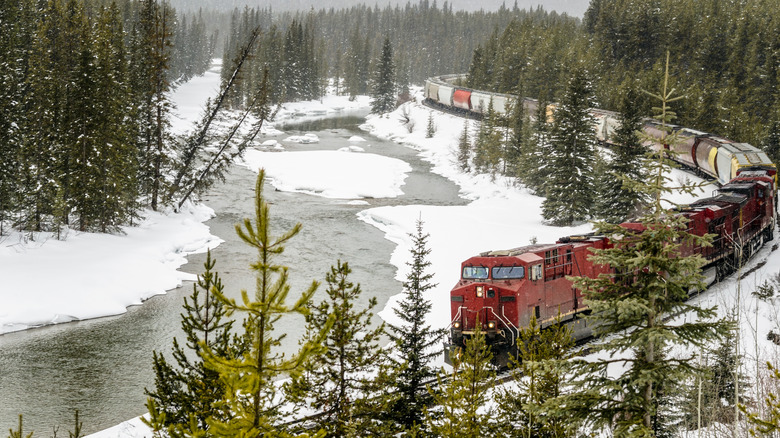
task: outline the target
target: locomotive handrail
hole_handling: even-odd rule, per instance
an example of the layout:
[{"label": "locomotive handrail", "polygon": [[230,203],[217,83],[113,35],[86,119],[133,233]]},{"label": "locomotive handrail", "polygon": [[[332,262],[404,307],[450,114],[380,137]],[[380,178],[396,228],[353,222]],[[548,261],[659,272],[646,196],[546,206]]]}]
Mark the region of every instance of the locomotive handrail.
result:
[{"label": "locomotive handrail", "polygon": [[[515,330],[510,330],[511,334],[511,344],[509,345],[514,345],[515,341],[515,333],[519,333],[519,329],[513,325],[509,319],[504,316],[504,319],[496,313],[494,309],[488,306],[484,306],[483,309],[489,309],[492,314],[507,327]],[[503,307],[502,310],[503,312]]]}]

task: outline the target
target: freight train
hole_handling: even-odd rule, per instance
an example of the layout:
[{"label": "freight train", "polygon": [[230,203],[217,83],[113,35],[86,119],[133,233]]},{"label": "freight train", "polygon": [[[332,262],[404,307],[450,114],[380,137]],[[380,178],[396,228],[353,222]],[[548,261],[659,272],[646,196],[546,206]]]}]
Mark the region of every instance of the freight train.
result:
[{"label": "freight train", "polygon": [[[658,122],[648,118],[643,123],[643,130],[649,139],[644,142],[646,146],[655,150],[670,149],[675,152],[674,159],[687,168],[702,176],[713,178],[720,184],[725,184],[737,176],[741,170],[757,167],[775,167],[764,151],[746,143],[739,143],[714,135],[674,125],[666,125],[677,134],[679,141],[672,145],[662,143],[663,133]],[[498,115],[507,115],[521,100],[526,113],[535,114],[538,107],[538,101],[530,98],[519,98],[513,95],[474,90],[458,85],[466,80],[465,75],[446,75],[426,79],[424,91],[425,103],[430,106],[451,112],[478,117],[485,115],[490,108]],[[594,130],[597,139],[604,144],[608,145],[619,123],[618,113],[592,108],[591,113],[595,121]],[[550,117],[554,117],[554,106],[546,111]]]},{"label": "freight train", "polygon": [[[582,340],[591,336],[592,328],[583,316],[589,313],[580,291],[574,288],[568,276],[596,276],[609,273],[609,267],[594,264],[588,260],[590,249],[608,248],[610,244],[607,236],[589,235],[561,237],[556,243],[532,245],[506,250],[485,252],[465,260],[461,265],[460,279],[450,293],[451,307],[450,339],[445,351],[445,360],[449,361],[449,351],[462,345],[473,334],[478,320],[494,353],[494,363],[505,367],[510,356],[516,355],[519,331],[535,317],[543,329],[559,318],[571,327],[575,339]],[[765,242],[773,239],[777,198],[777,169],[764,152],[746,143],[739,143],[714,135],[675,125],[669,126],[677,135],[678,141],[672,145],[662,143],[664,136],[659,122],[649,119],[643,121],[644,146],[654,150],[673,150],[675,160],[691,171],[714,179],[721,187],[714,196],[702,199],[679,209],[678,213],[689,219],[689,232],[697,235],[712,234],[714,239],[711,247],[686,248],[687,252],[701,254],[706,261],[703,272],[708,284],[727,275],[759,249]],[[481,117],[490,110],[504,116],[521,101],[526,113],[535,114],[538,107],[536,100],[511,95],[474,90],[459,85],[466,77],[462,75],[450,75],[427,79],[424,90],[425,104],[452,112]],[[607,145],[620,122],[617,113],[592,108],[595,135],[601,143]],[[637,227],[638,224],[625,223],[624,227]],[[548,116],[554,117],[554,111],[547,109]]]},{"label": "freight train", "polygon": [[[478,321],[493,351],[495,364],[505,367],[510,356],[517,355],[518,332],[535,317],[543,329],[559,318],[571,327],[575,340],[587,339],[593,331],[588,320],[582,317],[590,312],[581,294],[567,277],[572,276],[594,277],[610,273],[609,267],[592,263],[588,258],[591,248],[602,249],[611,247],[607,236],[588,234],[561,238],[556,243],[531,245],[507,250],[485,252],[465,260],[461,265],[460,279],[450,293],[451,309],[450,339],[445,352],[446,361],[452,348],[459,347],[472,335]],[[677,213],[688,218],[688,231],[696,235],[713,234],[714,238],[711,247],[691,247],[684,249],[684,255],[699,254],[705,259],[704,276],[708,284],[731,273],[739,263],[744,262],[774,236],[775,216],[775,167],[757,168],[743,171],[735,178],[720,188],[712,197],[700,199],[690,205],[679,208]],[[638,229],[639,224],[625,223],[621,226]]]}]

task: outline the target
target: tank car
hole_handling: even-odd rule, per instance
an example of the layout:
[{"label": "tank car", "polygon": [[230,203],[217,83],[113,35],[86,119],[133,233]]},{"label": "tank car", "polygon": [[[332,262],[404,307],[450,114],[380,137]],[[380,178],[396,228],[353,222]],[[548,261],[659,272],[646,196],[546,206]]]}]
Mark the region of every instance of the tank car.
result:
[{"label": "tank car", "polygon": [[[461,346],[474,332],[478,321],[492,349],[496,365],[502,367],[507,365],[510,356],[517,356],[517,340],[520,329],[528,325],[535,316],[543,330],[559,317],[571,327],[576,340],[588,339],[592,332],[588,320],[581,317],[589,312],[580,291],[574,288],[569,276],[584,276],[593,277],[611,272],[609,266],[593,264],[589,258],[591,248],[601,249],[611,247],[608,237],[590,234],[560,238],[555,244],[532,245],[503,251],[488,251],[465,260],[461,265],[460,278],[450,293],[451,307],[450,339],[445,349],[445,360],[449,361],[450,350]],[[690,232],[697,235],[712,234],[714,238],[712,247],[683,247],[680,252],[685,255],[701,254],[707,262],[703,269],[708,283],[728,274],[774,236],[775,193],[774,174],[767,169],[742,170],[738,176],[720,188],[714,195],[678,209],[676,213],[687,218]],[[641,230],[641,224],[628,222],[621,226]]]}]

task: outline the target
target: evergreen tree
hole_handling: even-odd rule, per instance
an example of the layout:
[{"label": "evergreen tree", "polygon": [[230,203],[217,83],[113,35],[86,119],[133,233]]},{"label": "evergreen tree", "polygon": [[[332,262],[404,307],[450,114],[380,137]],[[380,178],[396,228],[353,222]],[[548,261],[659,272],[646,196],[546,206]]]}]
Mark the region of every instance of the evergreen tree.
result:
[{"label": "evergreen tree", "polygon": [[204,346],[220,357],[238,358],[242,356],[246,348],[241,339],[235,336],[231,337],[233,322],[225,319],[226,311],[223,303],[217,297],[216,293],[224,294],[224,287],[218,273],[213,270],[216,264],[208,250],[203,274],[199,275],[189,299],[185,297],[183,307],[185,311],[181,316],[181,327],[186,337],[186,350],[178,343],[177,338],[173,339],[172,355],[175,363],[168,362],[162,353],[152,352],[155,374],[155,387],[144,391],[150,397],[147,406],[152,420],[147,423],[154,431],[166,430],[170,435],[181,434],[188,430],[194,421],[199,429],[208,430],[207,419],[226,419],[230,416],[218,403],[223,397],[225,387],[218,372],[205,366],[202,356]]},{"label": "evergreen tree", "polygon": [[136,96],[136,105],[140,130],[137,136],[140,194],[146,197],[151,208],[156,210],[166,189],[166,177],[171,165],[169,158],[174,152],[173,141],[170,135],[170,114],[172,107],[168,93],[171,88],[168,72],[170,61],[172,42],[172,13],[165,2],[161,5],[155,0],[141,0],[138,20],[132,36],[131,51],[131,83]]},{"label": "evergreen tree", "polygon": [[390,39],[386,37],[382,49],[381,55],[378,61],[371,96],[373,100],[371,104],[371,112],[378,114],[386,113],[395,109],[396,97],[395,74],[395,68],[393,58],[393,51]]},{"label": "evergreen tree", "polygon": [[413,245],[411,252],[412,261],[406,263],[411,269],[403,285],[404,297],[394,312],[402,322],[399,326],[391,325],[389,335],[394,342],[397,351],[393,358],[394,371],[391,382],[395,390],[387,413],[393,421],[406,430],[416,425],[422,425],[423,417],[423,409],[432,399],[425,386],[428,381],[436,375],[435,370],[430,367],[429,362],[441,352],[436,347],[444,335],[444,330],[434,330],[426,322],[426,318],[431,308],[431,302],[423,295],[436,285],[429,283],[433,275],[425,271],[431,265],[427,258],[431,251],[427,246],[428,234],[423,234],[423,220],[418,220],[416,225],[417,233],[411,236]]},{"label": "evergreen tree", "polygon": [[431,138],[435,135],[436,129],[434,122],[432,110],[429,114],[426,130],[426,138]]},{"label": "evergreen tree", "polygon": [[558,438],[568,436],[575,425],[570,419],[557,416],[545,406],[564,393],[565,376],[562,372],[559,363],[569,359],[573,356],[574,339],[570,328],[559,320],[548,328],[541,329],[535,317],[532,317],[529,326],[521,329],[518,339],[519,358],[510,360],[511,375],[516,385],[506,385],[499,390],[497,398],[497,416],[504,436],[519,437]]},{"label": "evergreen tree", "polygon": [[509,126],[507,130],[508,137],[506,141],[505,150],[506,175],[515,177],[519,176],[522,168],[521,160],[523,159],[523,143],[525,139],[526,131],[526,116],[523,104],[523,99],[521,98],[516,105],[513,105],[508,117]]},{"label": "evergreen tree", "polygon": [[360,284],[354,285],[348,278],[351,271],[347,263],[339,262],[326,275],[327,297],[306,316],[306,334],[301,342],[304,343],[317,338],[325,326],[335,319],[335,323],[323,342],[326,349],[322,355],[315,356],[306,364],[304,373],[291,386],[292,391],[302,397],[308,407],[324,414],[313,421],[331,437],[341,437],[356,436],[358,431],[364,431],[369,428],[374,414],[366,410],[371,403],[370,396],[373,383],[372,374],[376,372],[383,359],[379,341],[384,331],[384,326],[372,327],[371,318],[377,302],[375,298],[369,299],[367,307],[359,311],[353,308],[361,293]]},{"label": "evergreen tree", "polygon": [[474,334],[466,340],[465,348],[459,349],[453,360],[453,371],[447,374],[443,369],[439,372],[438,380],[440,393],[429,390],[436,407],[426,411],[426,422],[434,435],[442,438],[479,437],[490,436],[495,426],[493,409],[488,406],[489,394],[494,385],[495,371],[491,363],[492,354],[481,329],[478,320]]},{"label": "evergreen tree", "polygon": [[285,303],[290,290],[287,267],[275,263],[276,257],[283,253],[285,244],[301,230],[300,222],[278,237],[272,237],[270,233],[271,225],[269,207],[263,196],[265,172],[261,169],[257,178],[255,201],[256,220],[245,219],[242,227],[237,225],[236,230],[240,238],[258,251],[257,261],[250,266],[256,273],[256,289],[253,298],[244,289],[240,303],[212,288],[213,293],[223,302],[228,316],[236,312],[243,312],[247,314],[244,324],[243,342],[247,343],[248,350],[240,357],[222,357],[217,351],[202,344],[206,366],[218,372],[225,389],[220,405],[232,415],[228,418],[208,418],[209,432],[217,436],[243,436],[286,437],[291,435],[281,426],[280,408],[285,402],[275,380],[283,375],[299,376],[306,361],[314,355],[323,351],[322,342],[335,321],[330,318],[317,336],[313,336],[294,354],[288,357],[276,351],[285,335],[274,335],[274,324],[284,315],[308,315],[312,296],[319,285],[315,280],[291,306]]},{"label": "evergreen tree", "polygon": [[548,105],[543,101],[539,100],[533,123],[529,130],[523,136],[521,165],[518,168],[520,181],[527,187],[534,192],[538,194],[543,194],[545,184],[550,170],[549,159],[552,155],[552,148],[550,136],[551,127],[548,121],[547,112]]},{"label": "evergreen tree", "polygon": [[502,156],[502,135],[499,130],[498,121],[498,116],[493,108],[493,103],[491,99],[487,111],[480,124],[480,128],[475,139],[473,163],[475,170],[482,173],[488,173],[493,177],[500,173]]},{"label": "evergreen tree", "polygon": [[549,158],[548,177],[545,184],[545,199],[542,205],[544,219],[555,225],[571,226],[574,222],[586,220],[591,212],[593,197],[593,164],[596,139],[593,130],[594,120],[588,109],[595,107],[590,84],[583,69],[577,69],[572,76],[567,89],[555,114],[552,131],[552,154]]},{"label": "evergreen tree", "polygon": [[470,122],[466,121],[461,135],[459,141],[458,148],[458,152],[457,159],[459,168],[462,172],[467,173],[470,171],[471,145],[469,134],[469,123]]},{"label": "evergreen tree", "polygon": [[[564,414],[598,428],[612,426],[615,436],[638,436],[649,437],[665,435],[667,426],[662,418],[664,408],[660,403],[671,387],[679,387],[696,372],[692,357],[671,357],[668,350],[675,345],[700,347],[722,336],[727,327],[721,322],[709,320],[715,316],[714,309],[706,309],[686,302],[689,290],[704,288],[700,268],[704,262],[700,255],[686,256],[681,253],[681,248],[709,244],[709,238],[688,234],[685,218],[665,208],[661,202],[663,195],[675,189],[690,192],[694,187],[673,188],[668,186],[668,158],[662,151],[655,154],[655,161],[648,161],[649,181],[632,184],[632,189],[641,191],[653,201],[653,205],[638,221],[643,230],[637,231],[604,223],[596,224],[597,232],[609,236],[614,247],[595,251],[591,259],[592,263],[610,266],[611,272],[594,278],[578,277],[573,284],[582,291],[592,312],[594,332],[597,336],[621,334],[604,338],[591,348],[606,353],[591,361],[573,360],[573,393],[560,397],[553,405],[559,414]],[[660,101],[660,112],[656,118],[667,128],[672,115],[667,106],[676,99],[668,89],[668,72],[660,93],[653,96]],[[677,323],[666,320],[665,315],[690,314],[685,323]],[[607,368],[612,364],[621,365],[619,374],[606,373]],[[674,143],[672,135],[664,138],[665,142]]]},{"label": "evergreen tree", "polygon": [[605,179],[605,187],[599,191],[599,202],[597,208],[599,212],[599,216],[608,222],[619,223],[636,214],[638,207],[647,202],[647,197],[640,192],[634,192],[625,187],[624,183],[626,179],[636,182],[644,181],[647,177],[642,162],[647,152],[645,147],[640,142],[639,133],[642,126],[642,117],[637,104],[639,92],[630,87],[623,95],[619,118],[620,126],[616,129],[614,138],[610,139],[613,155],[606,168],[598,175],[608,175]]}]

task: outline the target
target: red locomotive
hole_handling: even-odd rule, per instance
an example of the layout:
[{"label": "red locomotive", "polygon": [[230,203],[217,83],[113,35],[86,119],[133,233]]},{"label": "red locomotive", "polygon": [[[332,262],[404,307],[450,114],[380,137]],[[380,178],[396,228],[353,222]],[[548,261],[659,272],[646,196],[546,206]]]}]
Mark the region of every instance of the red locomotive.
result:
[{"label": "red locomotive", "polygon": [[[580,317],[589,310],[584,304],[580,291],[573,288],[568,276],[594,276],[609,272],[609,266],[595,265],[588,260],[590,253],[589,248],[605,248],[609,246],[607,237],[590,234],[582,236],[567,236],[552,244],[533,245],[502,251],[489,251],[470,258],[462,263],[460,280],[451,291],[451,324],[450,343],[445,352],[445,360],[449,361],[449,352],[452,347],[459,346],[473,333],[478,320],[492,348],[496,365],[505,366],[510,355],[517,355],[517,340],[519,329],[528,325],[533,314],[543,328],[549,325],[559,316],[570,326],[577,341],[588,337],[592,334],[587,320]],[[689,219],[689,232],[698,235],[711,234],[715,235],[712,247],[690,247],[683,251],[690,253],[699,253],[708,261],[703,271],[709,283],[733,271],[738,261],[747,259],[766,242],[773,238],[775,205],[774,167],[742,169],[738,176],[723,186],[711,197],[698,200],[690,205],[679,209],[679,213]],[[625,227],[641,227],[634,223],[623,223]]]}]

